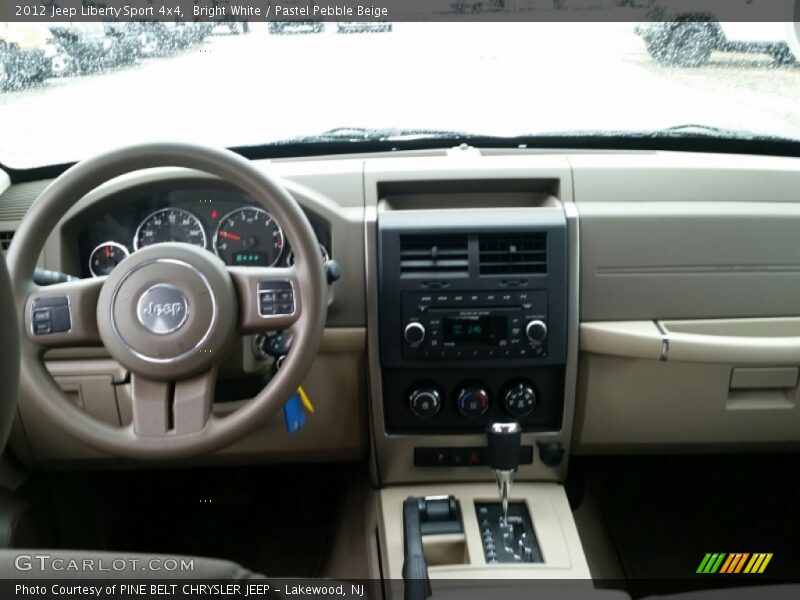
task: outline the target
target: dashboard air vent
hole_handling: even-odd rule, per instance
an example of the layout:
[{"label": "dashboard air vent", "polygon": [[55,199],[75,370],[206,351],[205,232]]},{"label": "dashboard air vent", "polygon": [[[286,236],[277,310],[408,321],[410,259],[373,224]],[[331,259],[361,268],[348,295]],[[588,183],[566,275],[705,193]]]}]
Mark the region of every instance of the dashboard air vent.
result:
[{"label": "dashboard air vent", "polygon": [[10,247],[11,241],[14,235],[14,231],[0,231],[0,247],[3,251],[7,251]]},{"label": "dashboard air vent", "polygon": [[547,234],[543,232],[538,233],[481,235],[479,242],[479,274],[484,275],[507,274],[547,274]]},{"label": "dashboard air vent", "polygon": [[400,237],[400,269],[401,275],[414,277],[437,276],[454,276],[467,275],[469,270],[468,239],[466,235],[405,235]]}]

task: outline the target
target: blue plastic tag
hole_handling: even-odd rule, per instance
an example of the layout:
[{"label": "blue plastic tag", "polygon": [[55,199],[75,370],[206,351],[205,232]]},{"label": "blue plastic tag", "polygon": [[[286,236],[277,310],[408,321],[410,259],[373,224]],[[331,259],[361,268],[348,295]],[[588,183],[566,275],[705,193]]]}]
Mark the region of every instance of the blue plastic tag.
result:
[{"label": "blue plastic tag", "polygon": [[304,427],[306,418],[305,410],[299,393],[295,393],[284,406],[283,411],[286,430],[290,435],[300,431]]}]

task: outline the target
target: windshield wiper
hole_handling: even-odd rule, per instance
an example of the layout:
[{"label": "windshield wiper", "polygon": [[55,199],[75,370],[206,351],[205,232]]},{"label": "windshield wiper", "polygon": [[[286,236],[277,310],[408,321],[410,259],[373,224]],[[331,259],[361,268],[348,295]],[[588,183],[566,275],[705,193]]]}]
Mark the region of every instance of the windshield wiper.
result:
[{"label": "windshield wiper", "polygon": [[725,138],[744,139],[776,139],[781,137],[767,134],[759,134],[752,132],[701,124],[691,123],[685,123],[664,128],[653,132],[654,135],[680,136]]},{"label": "windshield wiper", "polygon": [[608,139],[619,138],[652,139],[663,138],[733,140],[786,142],[797,144],[800,140],[769,133],[759,133],[743,130],[691,123],[684,123],[658,129],[630,130],[586,130],[554,131],[529,133],[513,139],[539,139],[543,140],[555,138],[599,138]]},{"label": "windshield wiper", "polygon": [[400,141],[408,141],[418,139],[457,139],[482,137],[476,134],[462,131],[450,130],[428,129],[380,128],[350,127],[338,127],[316,134],[303,136],[282,140],[277,143],[284,144],[330,142]]}]

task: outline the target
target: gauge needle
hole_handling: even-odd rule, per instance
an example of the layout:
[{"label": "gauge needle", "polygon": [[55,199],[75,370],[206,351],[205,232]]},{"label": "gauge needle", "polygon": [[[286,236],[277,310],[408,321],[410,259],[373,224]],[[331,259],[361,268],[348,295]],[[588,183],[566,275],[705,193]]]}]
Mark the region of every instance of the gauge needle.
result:
[{"label": "gauge needle", "polygon": [[218,235],[221,237],[234,241],[241,241],[242,237],[236,234],[224,231],[220,231]]},{"label": "gauge needle", "polygon": [[106,246],[105,251],[106,257],[109,258],[111,257],[111,251],[109,246]]}]

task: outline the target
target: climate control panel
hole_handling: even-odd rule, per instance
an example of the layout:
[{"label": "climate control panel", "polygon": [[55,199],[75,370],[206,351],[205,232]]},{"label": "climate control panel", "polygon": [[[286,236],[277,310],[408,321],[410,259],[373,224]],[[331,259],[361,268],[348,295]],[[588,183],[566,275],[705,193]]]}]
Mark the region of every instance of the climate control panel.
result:
[{"label": "climate control panel", "polygon": [[518,419],[528,431],[558,429],[560,425],[563,390],[563,371],[555,366],[540,369],[512,371],[481,371],[478,378],[474,372],[462,370],[440,370],[433,379],[428,371],[386,371],[384,375],[384,394],[387,431],[399,433],[442,432],[483,432],[487,423],[493,420],[511,418]]}]

